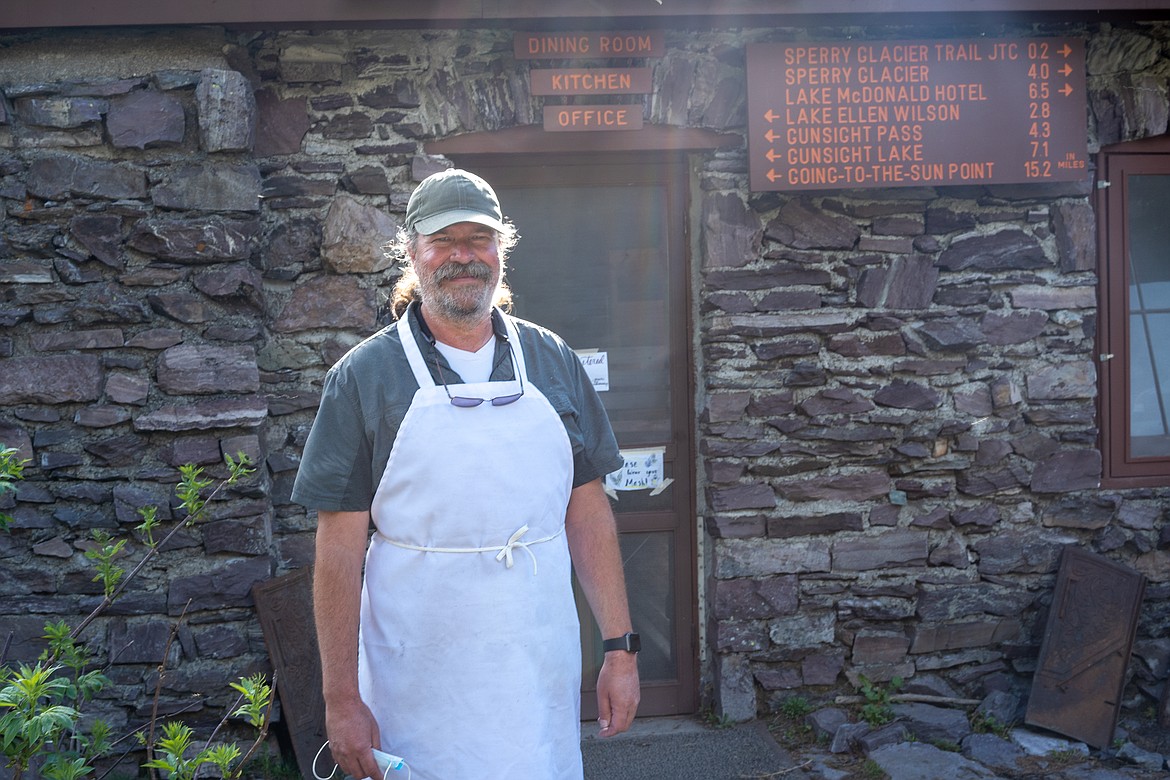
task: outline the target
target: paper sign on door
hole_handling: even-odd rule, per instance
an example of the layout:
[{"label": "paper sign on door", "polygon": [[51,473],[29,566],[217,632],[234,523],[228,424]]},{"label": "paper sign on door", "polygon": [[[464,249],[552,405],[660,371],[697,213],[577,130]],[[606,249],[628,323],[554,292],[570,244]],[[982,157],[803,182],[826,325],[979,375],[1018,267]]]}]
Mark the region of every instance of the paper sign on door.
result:
[{"label": "paper sign on door", "polygon": [[592,350],[581,350],[576,352],[596,392],[609,391],[608,353],[604,351]]},{"label": "paper sign on door", "polygon": [[607,475],[605,481],[605,492],[616,499],[616,491],[651,490],[650,495],[657,495],[674,481],[664,476],[664,447],[622,450],[624,464],[622,468]]}]

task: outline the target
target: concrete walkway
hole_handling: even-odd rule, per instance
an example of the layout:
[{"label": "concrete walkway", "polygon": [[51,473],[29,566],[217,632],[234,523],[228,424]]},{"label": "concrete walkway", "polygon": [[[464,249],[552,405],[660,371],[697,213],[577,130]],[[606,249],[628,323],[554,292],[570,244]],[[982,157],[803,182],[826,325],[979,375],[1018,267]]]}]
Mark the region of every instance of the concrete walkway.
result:
[{"label": "concrete walkway", "polygon": [[803,780],[809,776],[795,768],[793,760],[768,733],[764,723],[756,722],[721,728],[707,726],[693,717],[638,719],[627,733],[604,740],[590,734],[586,723],[582,747],[586,780],[745,780],[776,777]]}]

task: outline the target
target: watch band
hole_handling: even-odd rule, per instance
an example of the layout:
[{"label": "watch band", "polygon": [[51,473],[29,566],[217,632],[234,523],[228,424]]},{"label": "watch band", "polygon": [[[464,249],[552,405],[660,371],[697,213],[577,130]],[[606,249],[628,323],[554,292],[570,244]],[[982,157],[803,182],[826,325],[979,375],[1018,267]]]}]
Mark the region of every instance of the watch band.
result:
[{"label": "watch band", "polygon": [[620,637],[603,640],[603,651],[608,652],[618,650],[623,650],[627,652],[636,653],[640,652],[641,646],[640,635],[633,632],[628,632]]}]

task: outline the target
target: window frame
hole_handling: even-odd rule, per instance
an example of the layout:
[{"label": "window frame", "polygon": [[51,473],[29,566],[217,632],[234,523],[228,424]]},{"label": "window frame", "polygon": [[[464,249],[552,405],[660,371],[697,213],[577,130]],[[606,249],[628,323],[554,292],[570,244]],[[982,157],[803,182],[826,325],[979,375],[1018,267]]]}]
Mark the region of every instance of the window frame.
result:
[{"label": "window frame", "polygon": [[1098,188],[1099,308],[1097,322],[1097,339],[1099,444],[1103,463],[1102,488],[1162,487],[1170,485],[1170,457],[1134,457],[1130,455],[1129,360],[1129,246],[1127,202],[1128,196],[1128,177],[1135,175],[1170,175],[1170,135],[1102,148],[1098,161],[1100,176]]}]

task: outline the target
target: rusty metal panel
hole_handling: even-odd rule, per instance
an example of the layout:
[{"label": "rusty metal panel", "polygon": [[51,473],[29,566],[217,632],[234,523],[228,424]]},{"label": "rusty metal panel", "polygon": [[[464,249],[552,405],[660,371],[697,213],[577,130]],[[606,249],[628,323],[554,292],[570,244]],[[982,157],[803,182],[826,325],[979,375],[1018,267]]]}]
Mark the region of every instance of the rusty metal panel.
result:
[{"label": "rusty metal panel", "polygon": [[[304,777],[313,777],[312,766],[315,754],[325,741],[325,719],[320,662],[312,610],[312,569],[304,567],[289,574],[255,585],[253,595],[272,666],[277,673],[277,692],[280,698],[283,721],[286,725],[300,771]],[[327,749],[319,760],[323,775],[334,765]]]},{"label": "rusty metal panel", "polygon": [[1052,603],[1024,722],[1045,728],[1101,749],[1112,741],[1146,580],[1131,568],[1072,546],[1063,550]]}]

